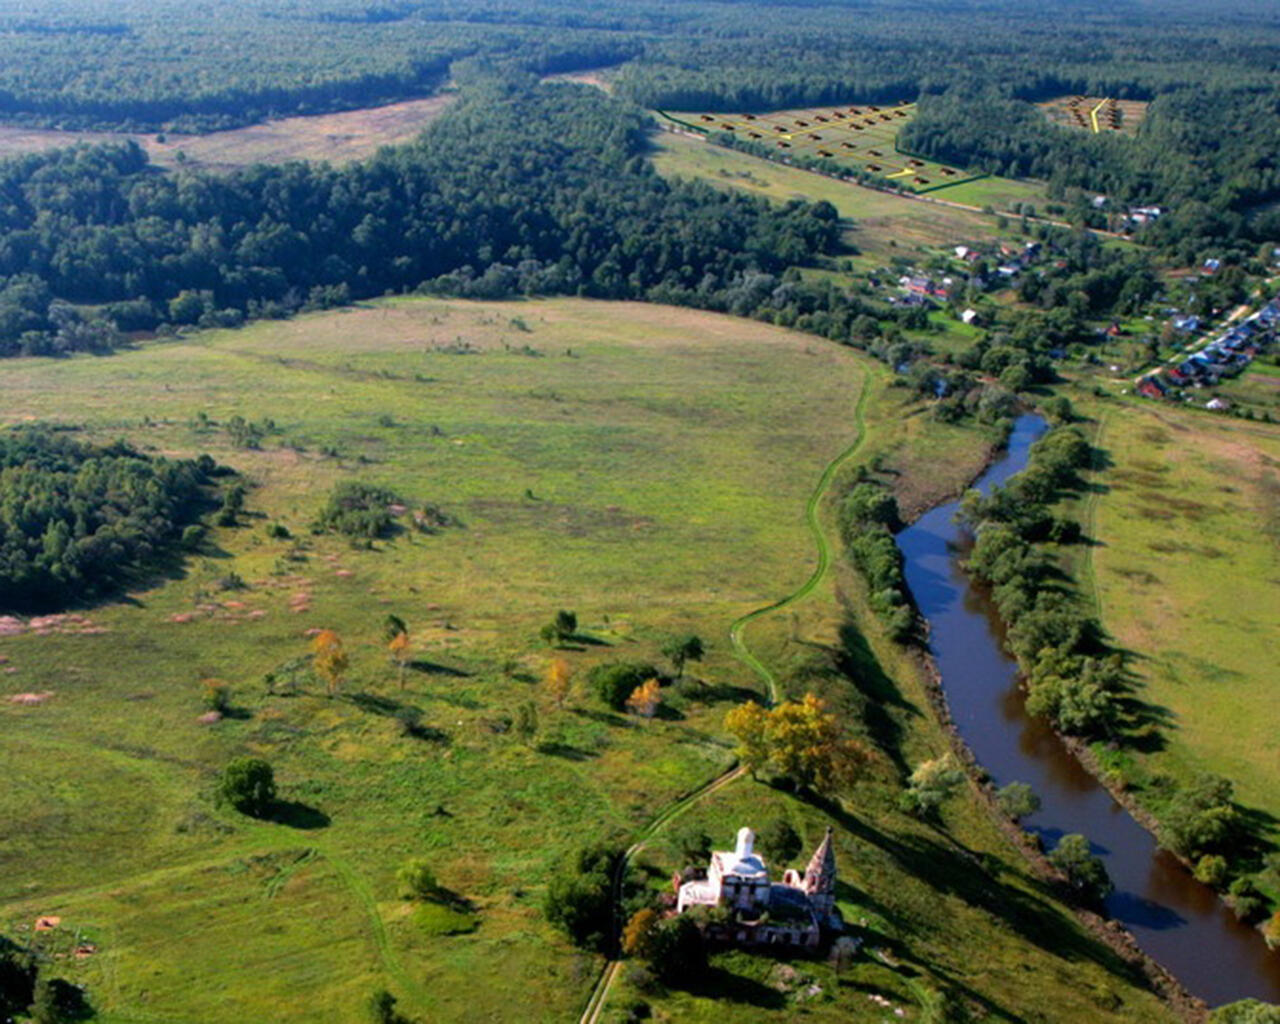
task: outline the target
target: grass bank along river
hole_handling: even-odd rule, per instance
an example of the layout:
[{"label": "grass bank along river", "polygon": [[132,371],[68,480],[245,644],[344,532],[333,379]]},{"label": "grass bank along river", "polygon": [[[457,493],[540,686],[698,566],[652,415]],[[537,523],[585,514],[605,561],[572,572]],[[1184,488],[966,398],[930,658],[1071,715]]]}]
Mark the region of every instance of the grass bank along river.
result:
[{"label": "grass bank along river", "polygon": [[[1124,811],[1043,722],[1031,719],[1025,711],[1016,662],[1004,649],[1001,629],[993,607],[959,569],[957,553],[964,539],[963,528],[954,521],[959,501],[932,510],[899,536],[909,588],[930,627],[931,647],[959,734],[997,784],[1027,781],[1042,798],[1042,808],[1026,822],[1051,848],[1063,834],[1082,833],[1089,838],[1117,887],[1107,900],[1107,910],[1132,932],[1144,950],[1175,974],[1195,994],[1215,1005],[1250,996],[1272,1001],[1280,1000],[1280,958],[1269,953],[1255,930],[1239,923],[1210,889],[1196,882],[1172,856],[1158,849],[1154,838]],[[1040,418],[1026,415],[1018,420],[1005,456],[985,473],[977,485],[985,492],[1021,470],[1026,464],[1029,448],[1045,429]]]}]

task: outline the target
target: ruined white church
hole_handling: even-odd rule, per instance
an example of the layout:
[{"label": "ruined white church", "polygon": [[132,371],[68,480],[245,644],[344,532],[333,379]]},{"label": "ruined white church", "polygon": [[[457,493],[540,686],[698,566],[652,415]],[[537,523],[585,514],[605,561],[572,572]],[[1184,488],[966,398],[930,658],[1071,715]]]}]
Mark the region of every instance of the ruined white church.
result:
[{"label": "ruined white church", "polygon": [[710,916],[705,928],[708,938],[743,945],[780,944],[813,948],[819,944],[823,929],[838,931],[844,926],[835,905],[836,865],[830,828],[813,854],[804,873],[786,869],[780,882],[771,881],[767,865],[753,849],[755,834],[749,827],[739,829],[735,850],[713,852],[708,869],[696,868],[678,875],[673,880],[677,890],[677,913],[683,913],[695,907],[721,908]]}]

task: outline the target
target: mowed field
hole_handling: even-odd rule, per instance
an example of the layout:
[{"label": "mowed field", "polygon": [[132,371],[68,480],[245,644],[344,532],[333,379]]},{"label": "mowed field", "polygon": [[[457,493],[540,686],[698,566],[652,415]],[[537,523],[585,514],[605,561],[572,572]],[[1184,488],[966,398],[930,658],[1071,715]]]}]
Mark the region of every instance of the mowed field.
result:
[{"label": "mowed field", "polygon": [[780,165],[676,133],[662,132],[655,134],[653,160],[659,172],[668,177],[699,178],[719,187],[741,189],[782,202],[795,198],[830,201],[844,218],[854,221],[847,240],[860,251],[854,262],[859,269],[874,270],[896,256],[911,256],[918,250],[1015,237],[1012,229],[1001,229],[993,216],[924,199],[914,199],[843,182],[797,168]]},{"label": "mowed field", "polygon": [[916,114],[916,104],[906,102],[887,106],[863,105],[798,109],[764,113],[739,113],[673,112],[663,115],[695,130],[727,134],[776,149],[781,157],[795,155],[831,160],[851,170],[863,170],[881,176],[910,191],[924,191],[974,176],[962,170],[897,151],[897,136]]},{"label": "mowed field", "polygon": [[41,151],[82,142],[101,143],[135,139],[147,152],[153,163],[170,168],[181,165],[223,170],[259,163],[277,164],[297,159],[343,163],[369,157],[381,146],[409,142],[448,107],[453,97],[445,95],[341,113],[281,119],[239,129],[189,136],[146,134],[90,132],[67,132],[0,125],[0,158]]},{"label": "mowed field", "polygon": [[[251,483],[243,525],[217,529],[177,575],[66,619],[6,633],[0,703],[0,761],[12,783],[0,791],[0,931],[27,936],[39,914],[62,919],[44,941],[68,953],[57,969],[86,984],[104,1022],[360,1021],[369,992],[385,985],[419,1021],[573,1020],[585,1000],[600,961],[574,950],[544,922],[539,903],[550,873],[584,842],[633,835],[664,805],[731,763],[719,725],[725,709],[759,682],[733,655],[725,634],[730,621],[797,588],[815,564],[803,509],[825,464],[858,436],[855,405],[866,387],[867,448],[902,466],[928,420],[909,413],[881,370],[849,350],[763,324],[661,307],[566,300],[496,304],[397,299],[358,309],[193,336],[99,359],[5,361],[5,425],[49,420],[174,456],[209,452]],[[885,955],[866,958],[841,981],[810,960],[824,994],[803,1004],[814,1021],[880,1021],[886,1014],[868,995],[886,992],[912,1020],[941,988],[1004,1019],[1163,1021],[1165,1010],[1026,871],[973,800],[962,796],[946,808],[946,833],[897,812],[895,771],[885,764],[837,818],[744,780],[695,812],[720,846],[744,819],[785,812],[813,843],[828,821],[838,826],[845,913]],[[840,628],[861,584],[843,569],[804,608],[751,625],[747,641],[780,670],[818,643],[844,645],[896,723],[893,755],[912,762],[943,749],[914,675],[899,690],[889,677],[908,668],[881,639]],[[587,666],[606,659],[652,660],[669,631],[696,631],[708,641],[708,656],[663,716],[649,722],[610,713],[580,685]],[[365,548],[310,529],[330,487],[345,479],[389,486],[414,507],[434,502],[459,522],[431,536],[409,530]],[[671,996],[672,1019],[792,1020],[800,1002],[769,983],[772,959],[721,956],[706,989]],[[210,792],[220,766],[246,752],[274,763],[284,805],[277,821],[255,822],[214,806]],[[563,651],[578,681],[563,710],[542,697],[539,684],[553,655],[536,636],[558,607],[577,611],[582,638]],[[342,634],[353,664],[336,698],[291,665],[322,626]],[[410,906],[398,897],[393,873],[410,856],[423,856],[470,910]],[[954,454],[935,489],[982,462],[982,438],[947,426],[922,449]],[[407,620],[415,646],[403,689],[381,646],[382,619],[392,611]],[[235,447],[224,425],[233,415],[276,424],[257,450]],[[231,686],[233,713],[202,725],[202,679]],[[531,700],[539,706],[539,747],[524,746],[508,730],[517,707]],[[395,716],[420,713],[419,735],[404,735]],[[660,844],[650,866],[670,866]]]},{"label": "mowed field", "polygon": [[1235,781],[1240,802],[1280,817],[1280,706],[1276,699],[1277,624],[1280,614],[1280,427],[1232,420],[1148,403],[1121,406],[1106,417],[1101,444],[1115,464],[1100,479],[1110,489],[1096,500],[1093,529],[1099,544],[1093,551],[1093,569],[1103,624],[1120,646],[1135,653],[1142,698],[1172,712],[1168,751],[1153,756],[1151,767],[1185,777],[1197,770],[1213,771]]}]

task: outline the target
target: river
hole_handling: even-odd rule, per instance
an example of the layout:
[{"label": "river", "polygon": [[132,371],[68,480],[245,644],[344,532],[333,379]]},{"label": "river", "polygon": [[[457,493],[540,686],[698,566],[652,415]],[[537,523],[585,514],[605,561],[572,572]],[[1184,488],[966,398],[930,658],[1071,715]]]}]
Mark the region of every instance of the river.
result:
[{"label": "river", "polygon": [[[959,501],[932,510],[898,536],[909,587],[930,628],[931,646],[955,723],[968,747],[999,786],[1015,780],[1029,783],[1042,800],[1042,808],[1023,824],[1042,836],[1048,849],[1064,834],[1081,833],[1088,837],[1116,886],[1106,905],[1110,915],[1124,924],[1147,953],[1175,974],[1190,991],[1214,1006],[1250,996],[1280,1003],[1280,954],[1270,953],[1257,930],[1240,924],[1209,888],[1196,882],[1174,858],[1157,848],[1154,838],[1125,812],[1047,727],[1026,715],[1015,660],[1003,649],[1000,626],[990,600],[974,589],[956,562],[964,531],[954,520]],[[1042,418],[1028,415],[1018,419],[1006,452],[977,482],[983,492],[1024,468],[1031,444],[1046,430]]]}]

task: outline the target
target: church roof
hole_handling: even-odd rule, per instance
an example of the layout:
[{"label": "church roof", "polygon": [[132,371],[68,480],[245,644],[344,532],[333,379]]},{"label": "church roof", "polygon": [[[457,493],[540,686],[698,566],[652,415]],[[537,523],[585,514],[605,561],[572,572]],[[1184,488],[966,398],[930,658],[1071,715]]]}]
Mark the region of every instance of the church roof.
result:
[{"label": "church roof", "polygon": [[712,856],[719,868],[721,876],[731,875],[748,878],[767,878],[767,869],[758,855],[751,852],[739,857],[738,851],[715,851]]},{"label": "church roof", "polygon": [[829,890],[834,888],[836,876],[836,862],[832,842],[833,830],[829,825],[824,837],[811,858],[805,873],[806,888],[821,890]]}]

